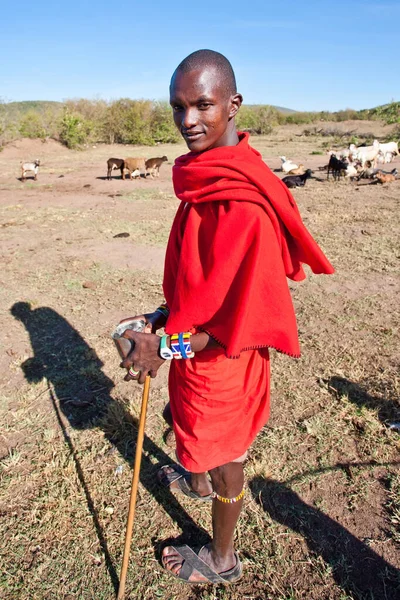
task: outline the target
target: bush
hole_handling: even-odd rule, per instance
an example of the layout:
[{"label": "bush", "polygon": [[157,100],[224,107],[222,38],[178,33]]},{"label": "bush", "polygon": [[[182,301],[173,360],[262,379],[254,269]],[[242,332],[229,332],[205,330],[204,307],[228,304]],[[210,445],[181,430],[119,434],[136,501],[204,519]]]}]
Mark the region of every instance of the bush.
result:
[{"label": "bush", "polygon": [[248,132],[254,134],[260,134],[264,135],[269,134],[272,132],[273,127],[280,123],[282,117],[278,110],[268,105],[260,106],[256,105],[254,106],[242,106],[236,119],[237,126],[239,130]]},{"label": "bush", "polygon": [[89,122],[85,122],[83,118],[70,112],[68,108],[66,108],[60,122],[59,138],[61,142],[71,149],[77,148],[87,141],[91,131],[91,125]]},{"label": "bush", "polygon": [[161,143],[171,143],[178,142],[180,138],[178,131],[174,123],[171,108],[166,102],[154,102],[151,120],[151,134],[154,141]]},{"label": "bush", "polygon": [[393,102],[388,104],[376,107],[372,109],[366,109],[359,111],[360,118],[364,119],[381,120],[388,124],[400,123],[400,102]]},{"label": "bush", "polygon": [[47,132],[44,126],[43,121],[40,114],[32,110],[26,113],[21,119],[19,125],[19,130],[20,134],[24,137],[33,139],[38,138],[43,139],[47,137]]},{"label": "bush", "polygon": [[312,123],[319,120],[319,113],[305,112],[297,112],[286,115],[285,119],[285,123],[290,124],[307,124]]}]

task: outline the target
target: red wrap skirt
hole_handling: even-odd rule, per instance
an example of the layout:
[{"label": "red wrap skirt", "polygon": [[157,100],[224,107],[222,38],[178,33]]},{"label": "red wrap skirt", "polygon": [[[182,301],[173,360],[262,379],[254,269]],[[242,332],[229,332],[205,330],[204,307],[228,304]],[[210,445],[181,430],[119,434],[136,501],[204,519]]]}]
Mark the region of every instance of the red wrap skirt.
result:
[{"label": "red wrap skirt", "polygon": [[241,352],[239,359],[227,359],[223,349],[218,348],[203,351],[190,360],[173,360],[169,371],[169,388],[170,402],[177,447],[177,456],[182,465],[188,470],[195,473],[201,473],[233,461],[245,453],[260,430],[268,420],[270,408],[270,368],[268,348]]}]

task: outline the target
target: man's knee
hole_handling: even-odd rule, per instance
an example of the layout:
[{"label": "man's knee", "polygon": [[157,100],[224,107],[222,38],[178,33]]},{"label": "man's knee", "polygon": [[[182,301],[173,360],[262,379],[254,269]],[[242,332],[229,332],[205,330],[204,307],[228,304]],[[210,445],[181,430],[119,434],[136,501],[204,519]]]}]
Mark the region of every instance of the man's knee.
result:
[{"label": "man's knee", "polygon": [[215,468],[209,471],[212,481],[214,490],[218,493],[222,495],[231,493],[232,488],[236,489],[243,486],[243,464],[240,463],[231,462]]}]

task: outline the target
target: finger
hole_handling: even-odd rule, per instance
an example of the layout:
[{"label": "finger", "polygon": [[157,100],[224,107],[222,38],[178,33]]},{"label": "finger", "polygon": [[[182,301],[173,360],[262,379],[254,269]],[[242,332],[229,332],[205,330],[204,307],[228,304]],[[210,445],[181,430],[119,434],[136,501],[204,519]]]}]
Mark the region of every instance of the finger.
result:
[{"label": "finger", "polygon": [[140,376],[132,377],[128,372],[124,378],[124,381],[128,382],[131,381],[138,381],[138,377]]},{"label": "finger", "polygon": [[146,377],[148,373],[147,371],[141,371],[139,376],[138,379],[138,383],[140,384],[144,384]]},{"label": "finger", "polygon": [[152,333],[152,327],[151,323],[147,323],[144,330],[144,333]]},{"label": "finger", "polygon": [[134,365],[132,365],[128,371],[128,374],[132,377],[134,378],[138,376],[140,372],[140,369],[136,369]]},{"label": "finger", "polygon": [[137,381],[140,375],[140,371],[133,368],[133,365],[128,371],[124,378],[125,381],[130,381],[134,380]]},{"label": "finger", "polygon": [[120,365],[122,368],[126,368],[128,369],[134,364],[135,360],[134,352],[133,350],[120,364]]},{"label": "finger", "polygon": [[130,357],[126,357],[120,364],[121,369],[122,368],[129,369],[132,365],[134,361]]},{"label": "finger", "polygon": [[151,378],[155,378],[157,375],[157,370],[151,370],[149,373]]}]

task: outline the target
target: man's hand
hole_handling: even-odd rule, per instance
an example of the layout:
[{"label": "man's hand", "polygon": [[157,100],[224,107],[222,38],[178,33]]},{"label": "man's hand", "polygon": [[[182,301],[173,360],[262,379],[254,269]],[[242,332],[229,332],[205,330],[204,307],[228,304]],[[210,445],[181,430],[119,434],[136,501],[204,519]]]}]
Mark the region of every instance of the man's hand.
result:
[{"label": "man's hand", "polygon": [[[132,367],[135,371],[139,371],[138,375],[132,376],[128,374],[125,378],[126,381],[134,379],[143,384],[148,373],[152,378],[156,377],[159,367],[166,362],[158,354],[160,342],[160,337],[154,334],[135,332],[131,330],[126,330],[123,334],[124,338],[130,339],[134,342],[135,346],[133,350],[123,361],[120,366],[126,369]],[[144,318],[143,317],[134,317],[136,318]]]}]

